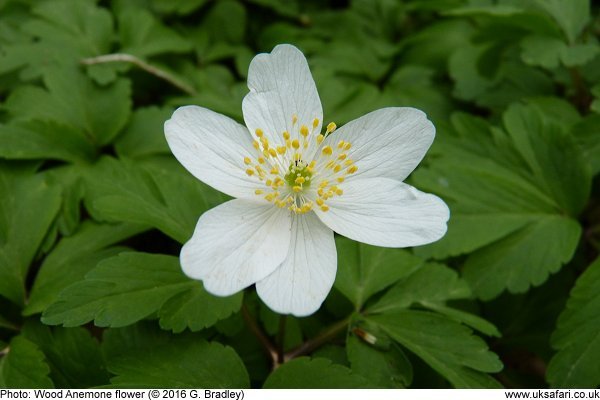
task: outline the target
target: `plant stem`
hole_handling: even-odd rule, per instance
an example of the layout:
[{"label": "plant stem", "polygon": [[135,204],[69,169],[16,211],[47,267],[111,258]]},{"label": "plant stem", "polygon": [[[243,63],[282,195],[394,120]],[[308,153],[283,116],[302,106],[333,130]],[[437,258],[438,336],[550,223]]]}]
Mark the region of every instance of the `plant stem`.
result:
[{"label": "plant stem", "polygon": [[6,347],[6,348],[0,351],[0,357],[6,356],[9,352],[10,351],[10,347]]},{"label": "plant stem", "polygon": [[264,351],[269,357],[272,361],[273,369],[277,368],[280,364],[278,354],[278,352],[276,348],[258,325],[250,313],[246,305],[244,303],[241,309],[242,315],[247,325],[256,338],[258,339],[262,346]]},{"label": "plant stem", "polygon": [[290,361],[292,359],[302,355],[308,354],[334,338],[345,329],[346,329],[352,316],[348,316],[348,317],[332,325],[315,337],[305,342],[298,347],[292,350],[284,355],[284,362]]},{"label": "plant stem", "polygon": [[80,61],[84,65],[92,65],[116,62],[123,62],[132,64],[155,76],[168,82],[188,94],[193,95],[197,94],[197,91],[192,87],[177,78],[168,72],[151,65],[139,58],[130,54],[122,53],[113,53],[91,58],[87,58]]},{"label": "plant stem", "polygon": [[581,75],[579,70],[575,67],[570,67],[569,71],[571,78],[572,83],[575,90],[574,102],[579,111],[584,114],[588,111],[593,98],[588,91],[584,81]]},{"label": "plant stem", "polygon": [[280,364],[284,362],[285,340],[286,327],[287,317],[286,315],[280,315],[279,324],[279,328],[277,338],[277,357]]}]

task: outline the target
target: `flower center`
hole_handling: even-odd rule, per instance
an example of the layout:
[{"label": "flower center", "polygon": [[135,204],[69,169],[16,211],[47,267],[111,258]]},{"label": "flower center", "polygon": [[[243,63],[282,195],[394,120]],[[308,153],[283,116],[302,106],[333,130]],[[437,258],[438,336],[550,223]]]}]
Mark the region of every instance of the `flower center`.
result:
[{"label": "flower center", "polygon": [[349,157],[350,143],[342,140],[332,147],[333,141],[323,146],[323,140],[337,129],[335,123],[328,124],[324,135],[316,130],[320,121],[315,117],[310,130],[306,125],[299,125],[295,114],[292,118],[292,132],[285,131],[276,139],[279,143],[270,143],[261,129],[256,129],[253,147],[257,154],[245,157],[243,162],[247,165],[246,174],[259,180],[266,187],[255,190],[255,194],[281,208],[285,207],[297,214],[307,213],[317,206],[325,213],[330,209],[326,202],[331,198],[343,195],[343,191],[338,185],[345,181],[346,176],[355,173],[358,168]]}]

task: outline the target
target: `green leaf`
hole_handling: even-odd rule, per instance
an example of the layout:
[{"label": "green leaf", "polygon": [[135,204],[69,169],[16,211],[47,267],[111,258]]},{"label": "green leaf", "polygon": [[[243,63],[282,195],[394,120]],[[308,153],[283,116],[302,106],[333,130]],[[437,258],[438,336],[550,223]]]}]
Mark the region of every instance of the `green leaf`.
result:
[{"label": "green leaf", "polygon": [[554,18],[563,31],[570,43],[574,43],[587,24],[590,18],[590,4],[589,0],[535,0],[536,4]]},{"label": "green leaf", "polygon": [[415,305],[435,311],[457,321],[465,324],[488,335],[501,336],[495,326],[487,321],[475,315],[445,305],[446,301],[471,298],[471,290],[465,281],[461,279],[455,271],[441,264],[428,263],[390,288],[376,303],[367,308],[369,313],[385,313],[403,310]]},{"label": "green leaf", "polygon": [[216,388],[248,388],[250,384],[248,374],[242,361],[232,348],[224,346],[216,342],[210,343],[201,340],[189,341],[177,341],[168,345],[158,347],[133,356],[125,356],[113,361],[109,366],[109,370],[117,377],[111,378],[111,388],[197,388],[201,387]]},{"label": "green leaf", "polygon": [[380,300],[367,310],[371,313],[377,313],[397,311],[407,308],[414,303],[419,303],[423,305],[441,303],[453,299],[468,298],[471,294],[469,287],[465,281],[461,280],[456,272],[443,265],[437,264],[427,264],[406,278],[399,282],[384,294]]},{"label": "green leaf", "polygon": [[547,372],[547,379],[553,387],[586,388],[594,388],[600,385],[600,365],[597,361],[600,356],[600,315],[598,311],[600,307],[600,258],[595,260],[579,278],[570,294],[566,307],[559,317],[556,328],[551,338],[551,344],[558,351],[551,360]]},{"label": "green leaf", "polygon": [[3,144],[0,150],[0,156],[9,159],[56,159],[76,163],[93,159],[97,152],[91,141],[76,128],[51,121],[22,121],[6,125],[0,125],[0,140]]},{"label": "green leaf", "polygon": [[582,230],[574,218],[586,204],[590,192],[591,174],[581,151],[572,137],[566,133],[579,116],[571,118],[567,108],[554,101],[537,101],[526,106],[512,105],[504,116],[508,134],[466,116],[453,120],[453,125],[460,137],[450,137],[438,147],[439,158],[426,169],[421,169],[413,175],[419,188],[437,193],[449,203],[452,216],[446,236],[436,243],[415,249],[417,255],[441,258],[469,253],[464,266],[464,275],[477,297],[490,300],[507,288],[510,292],[523,292],[533,285],[539,285],[572,258]]},{"label": "green leaf", "polygon": [[176,295],[167,301],[161,308],[159,314],[161,328],[171,330],[175,333],[179,333],[188,328],[192,331],[197,331],[212,326],[218,321],[226,318],[241,308],[243,296],[243,291],[228,297],[217,297],[208,293],[200,282],[196,283],[187,291]]},{"label": "green leaf", "polygon": [[82,328],[50,328],[37,323],[27,323],[23,330],[23,336],[37,345],[44,353],[50,367],[50,376],[58,388],[88,388],[108,383],[108,375],[102,353],[98,342],[92,337],[88,331]]},{"label": "green leaf", "polygon": [[138,225],[128,224],[97,224],[90,221],[84,221],[74,235],[62,239],[56,247],[45,259],[37,275],[31,291],[28,303],[23,311],[23,315],[31,315],[42,312],[58,299],[59,293],[68,286],[83,279],[85,275],[95,267],[98,262],[116,255],[128,248],[113,245],[142,231],[144,228]]},{"label": "green leaf", "polygon": [[589,115],[579,123],[572,126],[571,133],[575,138],[584,156],[591,167],[592,175],[597,175],[600,170],[600,115],[596,114]]},{"label": "green leaf", "polygon": [[[60,68],[48,68],[44,74],[44,82],[47,90],[32,86],[22,86],[13,92],[6,102],[5,106],[16,120],[39,120],[50,121],[76,129],[83,136],[96,147],[100,147],[112,142],[128,120],[131,110],[131,89],[129,81],[125,79],[119,79],[114,84],[103,87],[97,86],[78,69],[74,67],[62,67]],[[66,136],[63,140],[70,137]]]},{"label": "green leaf", "polygon": [[150,12],[140,8],[127,8],[119,14],[119,33],[121,45],[120,52],[130,54],[144,58],[166,53],[181,53],[191,50],[191,43],[169,28],[160,23]]},{"label": "green leaf", "polygon": [[121,253],[120,255],[107,259],[99,263],[97,267],[87,274],[85,280],[77,282],[61,292],[57,301],[44,311],[42,321],[46,324],[54,325],[61,324],[67,327],[79,326],[93,320],[98,327],[119,327],[134,323],[156,312],[168,299],[189,288],[191,282],[181,272],[176,257],[138,253]]},{"label": "green leaf", "polygon": [[241,306],[241,294],[226,298],[213,297],[205,292],[200,283],[189,279],[182,274],[178,258],[171,256],[141,253],[122,253],[117,256],[103,260],[81,280],[68,287],[59,294],[57,301],[48,307],[43,313],[42,320],[45,324],[54,325],[62,324],[66,327],[79,326],[93,320],[98,327],[119,327],[129,325],[158,312],[161,319],[161,326],[179,332],[188,327],[193,330],[198,330],[213,324],[218,320],[227,317]]},{"label": "green leaf", "polygon": [[560,55],[561,60],[565,66],[569,67],[580,66],[584,65],[593,60],[600,52],[600,47],[596,44],[589,43],[585,44],[572,44],[571,46],[564,48]]},{"label": "green leaf", "polygon": [[158,12],[167,14],[174,13],[181,15],[185,15],[189,14],[193,12],[204,5],[209,0],[151,0],[153,6]]},{"label": "green leaf", "polygon": [[311,359],[307,357],[300,357],[284,364],[271,373],[265,382],[263,388],[268,389],[330,389],[371,388],[375,387],[360,375],[354,373],[348,368],[341,365],[333,364],[328,359],[318,358]]},{"label": "green leaf", "polygon": [[43,354],[35,344],[26,339],[22,336],[16,336],[11,340],[8,352],[4,357],[0,358],[0,388],[21,389],[46,388],[54,388],[53,382],[47,377],[50,371]]},{"label": "green leaf", "polygon": [[169,154],[170,152],[164,134],[164,122],[169,119],[173,111],[171,108],[146,107],[148,108],[139,108],[134,111],[130,120],[123,133],[115,142],[115,148],[120,157],[126,157],[133,158],[159,154]]},{"label": "green leaf", "polygon": [[582,210],[586,203],[590,192],[591,178],[580,150],[569,135],[558,126],[544,119],[544,115],[532,111],[531,106],[516,104],[510,107],[503,115],[504,124],[511,139],[517,151],[527,164],[533,176],[534,181],[557,202],[559,206],[571,215],[575,216]]},{"label": "green leaf", "polygon": [[521,57],[526,64],[536,66],[541,66],[548,69],[553,69],[558,67],[560,62],[560,54],[567,46],[565,42],[556,38],[539,35],[532,35],[525,38],[521,43],[522,52],[521,53]]},{"label": "green leaf", "polygon": [[359,243],[342,237],[336,237],[336,245],[338,256],[338,270],[334,286],[343,293],[355,306],[357,310],[361,309],[365,302],[373,295],[392,285],[400,279],[410,274],[422,265],[422,260],[403,250],[382,248]]},{"label": "green leaf", "polygon": [[429,365],[453,384],[456,388],[488,388],[501,386],[494,380],[483,372],[499,372],[502,368],[502,364],[496,355],[489,351],[484,341],[472,334],[471,330],[449,319],[438,314],[422,311],[405,310],[369,317],[366,321],[376,324],[396,341],[424,360]]},{"label": "green leaf", "polygon": [[18,305],[23,305],[25,298],[25,280],[30,266],[50,227],[60,208],[60,188],[49,185],[42,175],[32,175],[22,171],[14,171],[4,164],[0,164],[0,294]]},{"label": "green leaf", "polygon": [[355,335],[349,336],[346,344],[348,357],[350,362],[352,371],[364,377],[378,387],[389,388],[406,388],[411,384],[413,375],[412,366],[403,351],[396,346],[392,345],[388,351],[383,351],[372,346],[359,339]]},{"label": "green leaf", "polygon": [[475,293],[484,299],[490,299],[500,293],[504,288],[508,288],[512,293],[521,293],[527,291],[531,285],[537,286],[545,282],[550,273],[555,273],[567,262],[572,258],[581,234],[581,228],[575,220],[557,215],[540,215],[537,221],[532,223],[504,238],[473,253],[466,262],[464,268],[464,277],[470,284]]},{"label": "green leaf", "polygon": [[181,243],[190,238],[200,213],[224,201],[224,196],[200,182],[183,169],[180,164],[170,158],[153,158],[137,164],[127,160],[119,161],[109,158],[105,158],[93,167],[87,178],[86,207],[96,219],[115,222],[119,221],[143,224],[155,227]]},{"label": "green leaf", "polygon": [[20,75],[23,79],[29,80],[39,77],[48,66],[75,66],[81,59],[108,53],[111,49],[113,32],[113,22],[110,13],[105,9],[96,6],[94,0],[57,0],[49,2],[34,2],[32,12],[35,18],[27,18],[19,26],[20,30],[28,36],[28,40],[10,43],[6,48],[6,52],[0,53],[0,73],[18,68],[22,68]]}]

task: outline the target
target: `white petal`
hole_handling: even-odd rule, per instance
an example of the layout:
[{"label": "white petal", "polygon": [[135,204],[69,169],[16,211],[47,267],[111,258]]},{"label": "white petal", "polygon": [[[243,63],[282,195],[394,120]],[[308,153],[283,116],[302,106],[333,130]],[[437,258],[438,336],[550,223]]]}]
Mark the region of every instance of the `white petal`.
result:
[{"label": "white petal", "polygon": [[220,296],[231,295],[271,274],[282,262],[287,254],[290,241],[291,218],[289,211],[280,209],[270,204],[263,205],[240,199],[234,199],[204,213],[199,219],[192,238],[182,248],[180,259],[184,273],[194,279],[202,280],[207,291]]},{"label": "white petal", "polygon": [[[271,53],[258,54],[250,64],[248,76],[248,86],[250,91],[245,97],[242,105],[245,122],[252,133],[259,127],[271,143],[281,145],[283,141],[282,136],[283,131],[288,131],[293,137],[297,137],[299,126],[305,125],[310,129],[315,118],[319,118],[319,123],[315,131],[315,135],[320,132],[322,123],[322,108],[315,84],[311,74],[305,57],[296,47],[289,45],[277,45]],[[295,114],[299,120],[293,127],[292,119]]]},{"label": "white petal", "polygon": [[348,153],[349,158],[354,160],[359,170],[350,179],[377,177],[386,177],[402,181],[412,172],[422,159],[432,143],[435,135],[435,128],[422,111],[412,108],[384,108],[372,112],[348,123],[326,138],[322,145],[329,145],[333,147],[341,140],[350,142],[352,147]]},{"label": "white petal", "polygon": [[247,167],[244,163],[244,157],[252,155],[252,139],[247,129],[230,118],[198,106],[185,106],[176,110],[171,118],[165,122],[165,135],[171,150],[180,163],[197,178],[216,189],[233,197],[253,198],[255,189],[261,186],[259,181],[255,176],[249,177],[245,172]]},{"label": "white petal", "polygon": [[422,192],[404,183],[387,178],[352,179],[339,186],[345,191],[342,196],[332,198],[327,201],[330,209],[327,213],[317,209],[316,213],[323,222],[336,232],[351,239],[373,245],[385,247],[406,247],[423,245],[438,240],[446,233],[449,210],[446,204],[436,196]]},{"label": "white petal", "polygon": [[292,314],[296,316],[307,316],[317,311],[327,296],[334,282],[336,273],[337,257],[333,231],[323,224],[314,213],[293,216],[291,241],[287,256],[280,267],[267,277],[256,284],[258,295],[273,310],[282,314]]}]

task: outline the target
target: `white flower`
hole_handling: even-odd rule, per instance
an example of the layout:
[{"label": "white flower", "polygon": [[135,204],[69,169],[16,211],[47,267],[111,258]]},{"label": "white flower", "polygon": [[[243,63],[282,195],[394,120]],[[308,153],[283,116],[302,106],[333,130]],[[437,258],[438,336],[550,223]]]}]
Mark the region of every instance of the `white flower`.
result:
[{"label": "white flower", "polygon": [[337,259],[333,231],[357,241],[384,247],[404,247],[421,245],[438,240],[445,234],[449,211],[445,203],[436,196],[424,193],[402,182],[420,162],[433,141],[435,128],[422,111],[411,108],[385,108],[372,112],[337,129],[331,122],[322,134],[322,106],[305,57],[298,49],[290,45],[279,45],[269,54],[259,54],[250,63],[248,78],[249,92],[243,100],[243,114],[247,128],[224,116],[197,106],[180,107],[165,124],[166,139],[175,157],[197,178],[218,190],[236,198],[202,214],[192,237],[184,246],[180,258],[183,270],[190,278],[202,280],[206,289],[215,295],[228,296],[254,284],[261,299],[276,312],[304,316],[317,311],[332,287],[336,273]]}]

